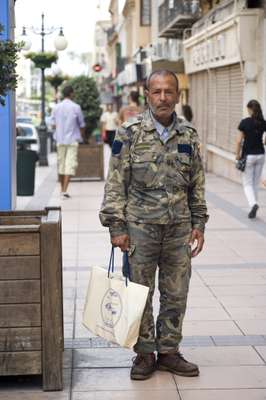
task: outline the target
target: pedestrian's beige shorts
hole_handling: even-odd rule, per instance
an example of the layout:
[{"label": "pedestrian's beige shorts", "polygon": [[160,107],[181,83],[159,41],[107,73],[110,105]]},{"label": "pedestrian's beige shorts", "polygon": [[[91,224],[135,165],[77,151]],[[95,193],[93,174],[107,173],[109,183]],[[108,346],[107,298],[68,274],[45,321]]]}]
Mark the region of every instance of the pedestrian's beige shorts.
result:
[{"label": "pedestrian's beige shorts", "polygon": [[78,143],[74,143],[69,145],[59,144],[57,146],[57,153],[58,169],[58,173],[61,175],[75,175],[78,164],[77,158],[78,150]]}]

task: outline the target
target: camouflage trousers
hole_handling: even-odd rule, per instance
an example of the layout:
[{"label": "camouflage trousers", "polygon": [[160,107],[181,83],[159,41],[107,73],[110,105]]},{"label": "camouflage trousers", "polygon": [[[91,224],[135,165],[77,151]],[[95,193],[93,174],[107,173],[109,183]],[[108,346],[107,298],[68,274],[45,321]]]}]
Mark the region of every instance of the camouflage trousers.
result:
[{"label": "camouflage trousers", "polygon": [[[156,351],[163,353],[173,352],[178,350],[179,344],[182,338],[182,326],[186,308],[188,290],[191,273],[191,253],[189,244],[188,244],[191,232],[191,223],[163,225],[129,222],[128,227],[130,242],[129,260],[131,268],[131,281],[149,286],[150,290],[146,305],[142,319],[138,341],[133,350],[138,353],[146,353]],[[153,296],[154,292],[158,267],[158,286],[160,294],[160,308],[156,323],[156,330],[153,315]]]}]

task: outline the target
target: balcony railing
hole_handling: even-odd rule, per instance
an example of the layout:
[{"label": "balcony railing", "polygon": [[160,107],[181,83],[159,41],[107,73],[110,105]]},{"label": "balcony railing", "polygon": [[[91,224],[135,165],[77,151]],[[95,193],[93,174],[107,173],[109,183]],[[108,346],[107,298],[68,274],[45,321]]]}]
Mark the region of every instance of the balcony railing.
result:
[{"label": "balcony railing", "polygon": [[200,18],[200,5],[199,0],[165,0],[159,8],[159,36],[169,38],[182,38],[184,29],[190,28],[195,21]]}]

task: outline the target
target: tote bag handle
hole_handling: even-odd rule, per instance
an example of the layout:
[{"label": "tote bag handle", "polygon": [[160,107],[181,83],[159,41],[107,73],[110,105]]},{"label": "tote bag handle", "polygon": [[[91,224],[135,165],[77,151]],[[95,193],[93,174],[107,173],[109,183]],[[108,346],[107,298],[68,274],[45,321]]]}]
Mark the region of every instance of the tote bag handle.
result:
[{"label": "tote bag handle", "polygon": [[[122,266],[123,275],[126,279],[126,287],[129,279],[131,282],[131,276],[129,260],[128,256],[128,252],[127,251],[123,253],[123,268]],[[110,278],[110,274],[111,272],[114,273],[114,267],[115,269],[114,262],[114,247],[112,246],[111,252],[108,269],[108,278]]]}]

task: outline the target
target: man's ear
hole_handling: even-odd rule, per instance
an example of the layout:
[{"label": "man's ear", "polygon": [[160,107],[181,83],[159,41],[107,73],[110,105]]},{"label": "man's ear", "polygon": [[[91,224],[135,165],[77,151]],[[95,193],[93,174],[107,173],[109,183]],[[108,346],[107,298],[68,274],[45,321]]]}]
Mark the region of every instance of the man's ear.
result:
[{"label": "man's ear", "polygon": [[149,90],[147,88],[144,90],[144,94],[147,99],[149,92]]}]

